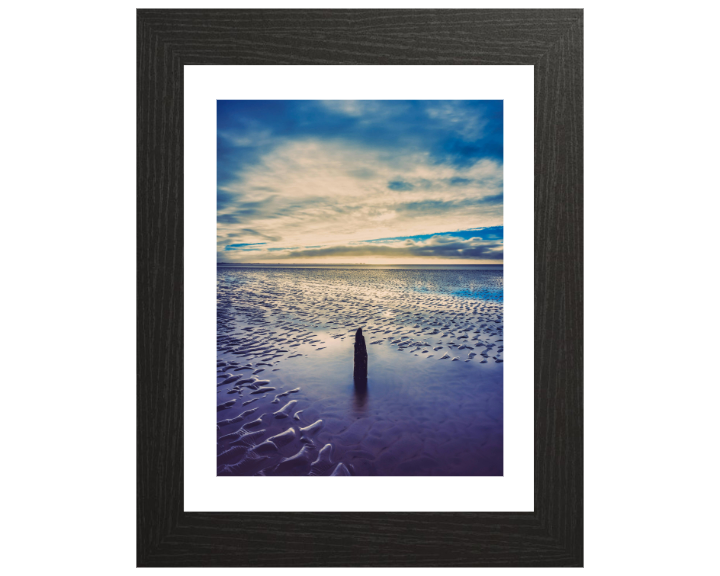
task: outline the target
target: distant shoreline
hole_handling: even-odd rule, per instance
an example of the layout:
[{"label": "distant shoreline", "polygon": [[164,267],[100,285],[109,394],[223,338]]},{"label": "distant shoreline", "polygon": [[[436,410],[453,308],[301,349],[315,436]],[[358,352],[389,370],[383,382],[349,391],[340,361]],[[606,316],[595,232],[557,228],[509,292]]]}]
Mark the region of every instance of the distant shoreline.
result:
[{"label": "distant shoreline", "polygon": [[335,264],[279,264],[257,263],[217,263],[217,268],[276,268],[280,269],[299,268],[317,268],[330,269],[334,268],[387,269],[407,269],[430,270],[439,270],[443,269],[454,270],[460,270],[464,269],[468,270],[479,269],[502,270],[504,264],[345,264],[341,263]]}]

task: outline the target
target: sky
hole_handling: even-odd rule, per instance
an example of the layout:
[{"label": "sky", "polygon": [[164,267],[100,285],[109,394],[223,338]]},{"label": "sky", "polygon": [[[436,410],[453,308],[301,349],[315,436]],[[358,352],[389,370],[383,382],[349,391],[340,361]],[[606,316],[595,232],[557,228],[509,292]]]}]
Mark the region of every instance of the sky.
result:
[{"label": "sky", "polygon": [[503,101],[217,101],[217,246],[218,262],[233,263],[501,264],[503,260]]}]

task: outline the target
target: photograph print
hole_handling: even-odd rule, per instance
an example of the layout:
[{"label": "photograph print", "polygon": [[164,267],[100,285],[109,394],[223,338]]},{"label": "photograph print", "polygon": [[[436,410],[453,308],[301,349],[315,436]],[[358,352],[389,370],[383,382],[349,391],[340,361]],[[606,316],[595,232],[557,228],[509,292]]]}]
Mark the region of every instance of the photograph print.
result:
[{"label": "photograph print", "polygon": [[217,470],[219,476],[503,476],[503,102],[498,100],[464,101],[270,101],[222,100],[217,102]]}]

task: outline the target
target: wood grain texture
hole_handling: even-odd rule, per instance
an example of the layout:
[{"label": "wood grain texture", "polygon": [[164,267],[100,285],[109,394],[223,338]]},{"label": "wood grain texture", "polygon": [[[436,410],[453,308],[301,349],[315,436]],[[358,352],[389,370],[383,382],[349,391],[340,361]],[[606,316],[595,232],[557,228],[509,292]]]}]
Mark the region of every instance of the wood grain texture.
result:
[{"label": "wood grain texture", "polygon": [[[582,10],[140,10],[137,14],[137,267],[137,399],[137,564],[145,566],[583,566],[583,394],[583,220],[583,45]],[[183,65],[270,64],[535,65],[535,513],[184,513],[183,500]]]}]

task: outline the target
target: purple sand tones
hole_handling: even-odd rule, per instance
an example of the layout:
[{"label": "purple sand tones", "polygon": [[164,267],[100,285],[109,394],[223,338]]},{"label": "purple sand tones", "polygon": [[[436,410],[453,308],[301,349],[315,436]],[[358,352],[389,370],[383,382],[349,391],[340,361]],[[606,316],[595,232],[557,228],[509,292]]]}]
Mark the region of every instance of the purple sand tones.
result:
[{"label": "purple sand tones", "polygon": [[[217,389],[218,421],[218,475],[373,475],[396,476],[421,475],[503,475],[503,269],[395,269],[218,267],[218,369]],[[366,384],[353,379],[354,340],[357,329],[362,328],[368,350],[368,376]]]}]

